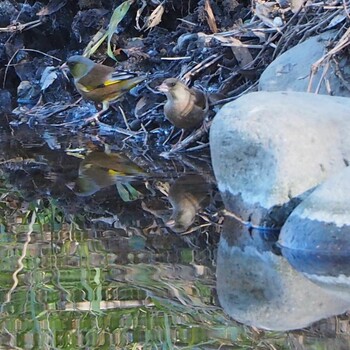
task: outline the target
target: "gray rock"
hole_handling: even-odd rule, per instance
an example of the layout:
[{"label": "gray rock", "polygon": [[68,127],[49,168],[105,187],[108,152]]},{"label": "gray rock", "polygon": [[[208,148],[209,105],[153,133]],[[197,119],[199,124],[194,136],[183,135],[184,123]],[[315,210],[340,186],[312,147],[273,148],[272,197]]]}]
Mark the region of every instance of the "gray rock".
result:
[{"label": "gray rock", "polygon": [[[233,102],[226,104],[217,114],[210,129],[210,141],[212,161],[216,178],[227,208],[241,215],[244,219],[251,218],[253,222],[261,222],[262,217],[275,215],[277,224],[283,224],[290,211],[318,185],[329,177],[342,171],[350,161],[350,99],[344,98],[293,92],[255,92],[244,96]],[[284,207],[285,211],[275,210],[273,215],[271,209]],[[266,213],[258,214],[257,208],[264,209]]]},{"label": "gray rock", "polygon": [[[336,31],[331,31],[311,38],[301,43],[290,49],[274,60],[265,70],[261,76],[259,84],[259,90],[270,91],[292,91],[307,92],[312,65],[327,53],[326,46],[331,39],[335,37]],[[323,94],[331,94],[337,96],[341,96],[350,97],[350,91],[343,85],[341,81],[335,73],[335,68],[332,62],[325,76],[329,84],[331,91],[327,90],[324,80],[318,93]],[[312,80],[311,92],[315,92],[323,74],[323,67],[322,66],[317,71]],[[339,62],[339,68],[343,73],[345,77],[350,73],[350,67],[345,58]]]},{"label": "gray rock", "polygon": [[282,229],[279,241],[283,254],[293,266],[315,282],[331,289],[344,290],[350,292],[350,166],[342,172],[323,183],[292,212]]}]

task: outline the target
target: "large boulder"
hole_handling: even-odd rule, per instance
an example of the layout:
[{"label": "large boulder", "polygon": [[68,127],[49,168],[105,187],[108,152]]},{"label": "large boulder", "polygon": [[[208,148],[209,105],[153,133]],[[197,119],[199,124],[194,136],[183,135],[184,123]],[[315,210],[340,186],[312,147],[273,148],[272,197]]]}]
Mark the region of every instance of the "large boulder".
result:
[{"label": "large boulder", "polygon": [[220,191],[222,192],[226,207],[246,220],[258,223],[266,219],[277,225],[282,225],[292,209],[318,185],[329,177],[342,171],[350,162],[350,99],[345,98],[294,92],[254,92],[225,105],[217,114],[213,122],[210,133],[210,143],[213,167]]},{"label": "large boulder", "polygon": [[[277,58],[268,66],[260,77],[259,86],[259,90],[270,91],[291,91],[308,92],[309,81],[313,65],[326,54],[330,41],[336,36],[337,31],[330,31],[314,37],[312,37],[290,49]],[[337,68],[332,60],[329,65],[322,65],[315,70],[310,87],[310,92],[316,92],[323,94],[350,97],[350,92],[342,82],[338,75],[337,70],[343,72],[343,76],[348,76],[350,73],[350,67],[346,58],[344,58],[337,62]]]}]

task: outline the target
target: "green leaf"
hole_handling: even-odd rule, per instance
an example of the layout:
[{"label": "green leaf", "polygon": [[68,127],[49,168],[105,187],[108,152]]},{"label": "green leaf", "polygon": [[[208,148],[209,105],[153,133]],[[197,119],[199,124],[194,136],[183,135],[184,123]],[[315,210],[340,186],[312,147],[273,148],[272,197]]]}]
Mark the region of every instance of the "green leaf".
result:
[{"label": "green leaf", "polygon": [[101,30],[99,31],[85,49],[83,55],[87,57],[91,56],[99,47],[102,43],[107,37],[107,53],[109,57],[116,61],[116,59],[112,51],[110,42],[112,37],[121,21],[125,16],[134,0],[126,0],[120,5],[115,9],[109,23],[106,33]]},{"label": "green leaf", "polygon": [[133,201],[139,198],[141,194],[131,185],[128,183],[123,183],[117,182],[116,184],[117,190],[121,198],[124,202],[128,202]]},{"label": "green leaf", "polygon": [[130,201],[130,198],[129,193],[126,189],[121,183],[117,182],[116,184],[117,190],[121,198],[124,202],[126,202]]},{"label": "green leaf", "polygon": [[141,195],[141,193],[136,190],[133,186],[128,183],[125,183],[124,185],[128,191],[129,193],[129,195],[131,199],[131,201],[139,199]]},{"label": "green leaf", "polygon": [[85,57],[89,57],[93,54],[95,53],[95,52],[106,38],[107,36],[108,35],[106,30],[104,29],[100,29],[91,40],[84,50],[83,55]]},{"label": "green leaf", "polygon": [[124,18],[134,0],[128,0],[126,1],[125,1],[115,9],[111,18],[108,28],[107,32],[108,36],[107,43],[107,52],[108,56],[115,60],[117,60],[116,59],[112,51],[110,43],[113,35],[122,19]]}]

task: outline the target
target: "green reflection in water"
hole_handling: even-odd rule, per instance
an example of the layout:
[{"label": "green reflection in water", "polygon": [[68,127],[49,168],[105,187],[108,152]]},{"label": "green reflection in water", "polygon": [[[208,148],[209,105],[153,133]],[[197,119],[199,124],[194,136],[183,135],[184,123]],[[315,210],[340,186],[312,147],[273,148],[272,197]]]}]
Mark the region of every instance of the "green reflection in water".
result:
[{"label": "green reflection in water", "polygon": [[[36,202],[21,216],[19,211],[7,234],[2,234],[0,242],[0,301],[2,305],[0,322],[2,330],[0,336],[1,344],[7,348],[36,349],[203,349],[216,349],[223,345],[228,349],[269,348],[260,346],[262,335],[231,321],[214,302],[215,279],[213,269],[208,260],[204,265],[201,254],[196,255],[188,246],[181,249],[177,263],[168,262],[170,250],[154,250],[146,244],[139,244],[147,241],[147,237],[135,236],[119,249],[117,244],[110,249],[106,239],[93,238],[88,232],[80,230],[82,223],[68,221],[55,202]],[[9,293],[14,284],[14,272],[18,267],[19,258],[24,252],[23,267],[18,274],[18,285]],[[280,350],[286,342],[286,335],[270,339]],[[28,236],[33,209],[36,213],[36,219],[32,226],[33,232]],[[108,235],[108,240],[121,238]],[[181,240],[175,234],[171,239]],[[270,338],[264,333],[265,339]]]}]

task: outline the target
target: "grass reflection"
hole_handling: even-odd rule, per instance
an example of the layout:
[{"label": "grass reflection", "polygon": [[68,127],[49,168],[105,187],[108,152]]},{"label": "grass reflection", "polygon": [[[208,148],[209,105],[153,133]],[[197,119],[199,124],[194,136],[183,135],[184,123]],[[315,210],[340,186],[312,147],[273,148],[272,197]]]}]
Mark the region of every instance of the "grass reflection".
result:
[{"label": "grass reflection", "polygon": [[[179,235],[166,236],[169,246],[159,244],[152,246],[147,236],[119,237],[116,231],[108,230],[108,235],[96,230],[93,236],[90,229],[82,229],[83,225],[79,218],[67,217],[54,201],[34,201],[25,210],[9,211],[3,208],[7,232],[3,234],[0,243],[0,261],[2,268],[0,274],[1,329],[0,342],[7,348],[24,349],[217,349],[222,345],[226,349],[273,349],[269,344],[274,344],[282,349],[287,337],[281,335],[276,338],[238,325],[225,316],[215,301],[215,279],[211,261],[202,250],[196,251],[186,245]],[[263,345],[261,337],[272,341]],[[156,235],[151,242],[165,238]],[[179,249],[178,255],[172,255],[174,249]]]}]

